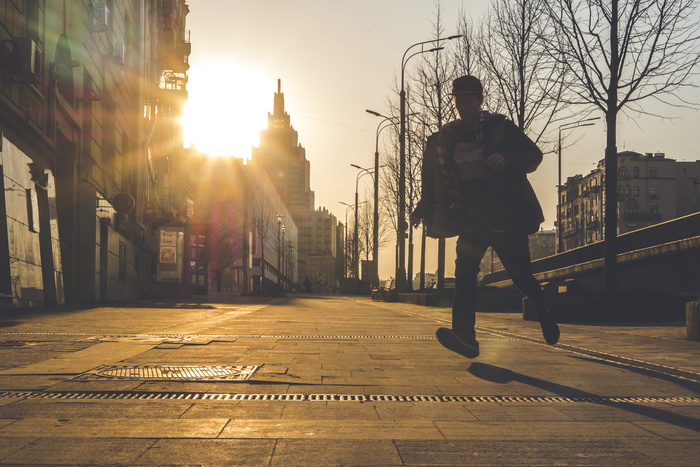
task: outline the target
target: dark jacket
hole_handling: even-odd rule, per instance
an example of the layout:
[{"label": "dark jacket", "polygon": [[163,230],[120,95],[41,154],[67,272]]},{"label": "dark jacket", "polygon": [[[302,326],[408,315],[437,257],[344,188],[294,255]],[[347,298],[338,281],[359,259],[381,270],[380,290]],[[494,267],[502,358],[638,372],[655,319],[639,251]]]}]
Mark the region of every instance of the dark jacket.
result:
[{"label": "dark jacket", "polygon": [[418,206],[417,214],[425,220],[431,216],[427,211],[431,209],[433,194],[436,190],[433,184],[436,177],[426,176],[426,167],[434,173],[436,161],[443,159],[443,179],[446,171],[449,195],[454,215],[462,220],[464,225],[496,230],[530,233],[536,232],[544,219],[542,210],[535,193],[527,178],[527,174],[533,172],[539,165],[542,160],[542,152],[515,124],[501,115],[483,112],[478,131],[480,135],[485,158],[494,153],[500,153],[506,161],[505,167],[499,173],[487,172],[486,178],[465,183],[456,181],[456,166],[452,156],[458,140],[458,133],[462,127],[460,120],[449,123],[428,139],[424,160],[422,199]]}]

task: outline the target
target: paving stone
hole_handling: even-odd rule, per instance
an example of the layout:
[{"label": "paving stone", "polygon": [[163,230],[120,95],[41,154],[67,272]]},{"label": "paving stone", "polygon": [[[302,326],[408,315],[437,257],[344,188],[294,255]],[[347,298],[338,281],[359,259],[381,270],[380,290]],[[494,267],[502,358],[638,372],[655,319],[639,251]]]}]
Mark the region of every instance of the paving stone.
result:
[{"label": "paving stone", "polygon": [[115,418],[147,418],[154,413],[158,413],[161,418],[178,418],[191,407],[192,402],[169,401],[142,401],[138,403],[131,401],[109,401],[91,400],[83,401],[42,399],[42,400],[29,399],[17,401],[13,404],[0,407],[0,418],[50,418],[61,419],[84,418],[106,419]]},{"label": "paving stone", "polygon": [[639,421],[631,422],[636,425],[667,440],[679,441],[690,440],[700,441],[700,420],[696,419],[692,420],[689,419],[684,421],[685,423],[672,424],[670,423],[645,421]]},{"label": "paving stone", "polygon": [[634,466],[649,465],[649,458],[626,445],[622,440],[572,440],[564,444],[555,440],[535,439],[525,442],[521,440],[509,440],[505,434],[498,442],[490,442],[477,439],[458,441],[418,441],[396,440],[396,446],[405,465],[450,465],[454,466],[473,465],[509,466],[546,465],[589,466],[612,465],[629,465]]},{"label": "paving stone", "polygon": [[345,420],[283,420],[279,421],[267,420],[232,420],[221,433],[220,438],[300,438],[353,439],[373,440],[382,439],[443,439],[442,435],[432,422],[427,421],[401,420],[383,421]]},{"label": "paving stone", "polygon": [[2,459],[2,464],[45,465],[64,465],[68,464],[95,465],[111,464],[116,465],[127,465],[135,463],[140,456],[144,454],[155,441],[150,439],[88,439],[77,437],[73,438],[45,438],[39,439],[23,447],[12,454]]},{"label": "paving stone", "polygon": [[12,454],[20,450],[24,447],[34,442],[37,438],[30,437],[24,438],[6,438],[0,437],[0,462],[4,463],[3,460]]},{"label": "paving stone", "polygon": [[379,418],[374,406],[369,404],[363,404],[359,405],[351,402],[348,405],[341,402],[301,402],[299,403],[291,403],[285,404],[284,412],[281,419],[287,419],[296,420],[300,419],[319,420],[336,420],[340,421],[351,420],[378,420]]},{"label": "paving stone", "polygon": [[564,411],[560,411],[557,407],[547,404],[527,405],[509,404],[507,406],[495,404],[482,405],[476,404],[470,404],[464,408],[478,420],[483,421],[569,421],[574,420]]},{"label": "paving stone", "polygon": [[138,459],[134,464],[139,465],[204,465],[247,466],[269,466],[276,440],[229,439],[206,439],[200,440],[174,439],[172,440],[159,440],[142,455]]},{"label": "paving stone", "polygon": [[32,436],[58,438],[215,438],[228,423],[229,419],[91,419],[87,418],[65,419],[39,418],[27,418],[15,421],[11,425],[0,427],[0,437],[28,437]]},{"label": "paving stone", "polygon": [[240,401],[232,402],[230,401],[212,402],[199,402],[192,404],[189,410],[182,414],[181,418],[192,419],[198,418],[203,419],[227,418],[236,420],[253,418],[258,419],[281,419],[286,404],[276,401]]},{"label": "paving stone", "polygon": [[608,439],[619,439],[631,437],[657,437],[653,433],[634,424],[626,422],[609,422],[603,423],[589,422],[533,421],[510,421],[506,422],[494,421],[447,421],[439,420],[434,422],[446,439],[473,439],[490,440],[509,439],[532,440],[544,439],[566,441],[574,440],[603,438]]},{"label": "paving stone", "polygon": [[401,465],[402,461],[393,442],[388,440],[334,440],[295,439],[278,440],[271,465],[287,466],[305,466],[314,465],[321,466],[344,465],[368,466],[375,465]]},{"label": "paving stone", "polygon": [[375,408],[380,419],[385,420],[476,420],[477,418],[471,413],[465,407],[453,404],[447,404],[440,402],[400,403],[387,402],[385,403],[376,403]]},{"label": "paving stone", "polygon": [[663,439],[633,439],[622,440],[622,443],[629,448],[646,456],[649,460],[645,463],[640,463],[640,465],[681,467],[682,466],[697,467],[698,461],[698,440],[674,441]]}]

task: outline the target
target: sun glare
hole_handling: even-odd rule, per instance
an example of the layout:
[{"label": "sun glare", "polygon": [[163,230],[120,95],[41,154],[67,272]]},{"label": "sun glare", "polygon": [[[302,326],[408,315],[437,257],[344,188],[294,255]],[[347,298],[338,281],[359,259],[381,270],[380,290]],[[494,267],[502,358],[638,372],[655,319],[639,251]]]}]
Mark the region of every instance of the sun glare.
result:
[{"label": "sun glare", "polygon": [[189,71],[188,91],[189,95],[183,114],[184,141],[186,146],[194,146],[200,151],[213,156],[223,155],[249,158],[252,146],[259,144],[259,131],[267,127],[267,112],[271,110],[273,103],[273,96],[276,91],[276,81],[254,70],[248,69],[231,62],[218,62],[194,66]]}]

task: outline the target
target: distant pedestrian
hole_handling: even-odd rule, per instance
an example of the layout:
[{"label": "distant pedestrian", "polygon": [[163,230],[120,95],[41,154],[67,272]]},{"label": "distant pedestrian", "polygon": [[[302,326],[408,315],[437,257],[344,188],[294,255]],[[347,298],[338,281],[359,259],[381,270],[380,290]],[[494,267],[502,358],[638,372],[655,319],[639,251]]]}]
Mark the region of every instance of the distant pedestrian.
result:
[{"label": "distant pedestrian", "polygon": [[[437,182],[444,185],[447,201],[445,218],[457,222],[454,234],[437,236],[458,236],[455,276],[455,295],[452,311],[452,328],[439,328],[436,335],[440,343],[447,348],[469,358],[479,356],[479,344],[476,339],[475,323],[477,280],[481,259],[489,245],[495,250],[514,283],[533,303],[545,339],[551,346],[559,342],[559,328],[549,310],[542,289],[532,273],[528,242],[528,235],[537,231],[544,217],[534,191],[527,178],[527,173],[533,172],[542,160],[542,152],[515,124],[502,115],[489,113],[480,109],[484,101],[482,83],[475,76],[463,76],[454,80],[452,93],[460,118],[443,126],[439,132],[429,137],[424,155],[424,164],[434,161]],[[435,184],[432,180],[424,180],[422,198],[411,217],[411,224],[416,227],[423,221],[430,233],[432,223],[437,221],[431,194]]]},{"label": "distant pedestrian", "polygon": [[306,293],[313,293],[313,289],[311,283],[311,282],[308,277],[305,277],[305,279],[303,283],[304,291]]}]

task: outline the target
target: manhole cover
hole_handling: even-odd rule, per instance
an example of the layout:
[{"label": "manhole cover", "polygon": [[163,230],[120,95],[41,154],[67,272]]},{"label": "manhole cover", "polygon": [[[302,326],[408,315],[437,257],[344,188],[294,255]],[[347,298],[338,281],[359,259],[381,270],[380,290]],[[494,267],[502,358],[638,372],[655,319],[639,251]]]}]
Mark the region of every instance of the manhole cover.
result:
[{"label": "manhole cover", "polygon": [[143,365],[133,366],[111,365],[103,365],[77,376],[72,379],[83,380],[102,380],[106,379],[119,380],[150,380],[171,381],[175,380],[200,381],[240,381],[249,379],[260,366],[179,366],[169,365],[165,366]]}]

